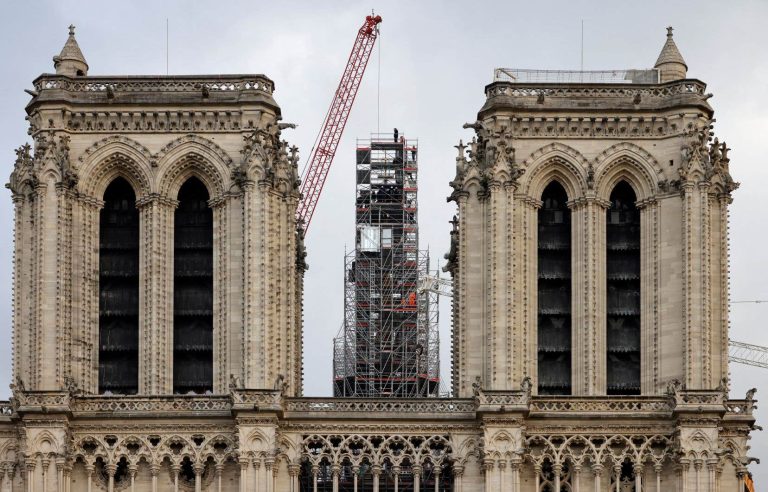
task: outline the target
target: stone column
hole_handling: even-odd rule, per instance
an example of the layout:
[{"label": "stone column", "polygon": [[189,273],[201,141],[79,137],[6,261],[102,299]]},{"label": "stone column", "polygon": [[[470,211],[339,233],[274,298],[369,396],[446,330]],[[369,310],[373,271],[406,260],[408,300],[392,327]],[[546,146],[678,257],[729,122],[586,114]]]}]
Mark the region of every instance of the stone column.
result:
[{"label": "stone column", "polygon": [[56,492],[66,492],[64,468],[66,464],[66,461],[63,457],[59,456],[54,460],[56,470],[57,484]]},{"label": "stone column", "polygon": [[534,466],[535,482],[535,491],[539,492],[540,488],[541,466],[538,462],[537,462]]},{"label": "stone column", "polygon": [[[93,463],[90,463],[86,465],[87,480],[87,492],[92,492],[92,479],[94,471],[95,471],[95,467]],[[31,489],[30,492],[32,492]]]},{"label": "stone column", "polygon": [[382,470],[380,465],[374,465],[371,467],[371,471],[373,476],[373,492],[379,492],[379,483],[380,475]]},{"label": "stone column", "polygon": [[171,466],[171,472],[173,477],[174,485],[174,492],[179,492],[179,481],[180,465],[177,463],[173,463]]},{"label": "stone column", "polygon": [[264,463],[265,473],[266,477],[265,492],[273,492],[274,488],[275,478],[279,467],[275,466],[274,458],[265,458]]},{"label": "stone column", "polygon": [[494,492],[493,487],[493,480],[494,460],[489,458],[485,458],[483,462],[484,480],[484,488],[485,492]]},{"label": "stone column", "polygon": [[642,478],[644,466],[640,463],[636,463],[633,467],[633,470],[635,474],[635,492],[642,492]]},{"label": "stone column", "polygon": [[221,477],[224,473],[224,464],[222,463],[216,463],[214,469],[216,472],[216,492],[221,492]]},{"label": "stone column", "polygon": [[152,479],[152,492],[157,492],[158,490],[158,485],[157,480],[160,470],[160,465],[156,463],[152,463],[150,466],[150,471]]},{"label": "stone column", "polygon": [[136,492],[135,489],[135,481],[138,470],[138,465],[134,463],[129,464],[130,481],[131,479],[130,491],[132,492]]},{"label": "stone column", "polygon": [[354,465],[352,469],[353,471],[353,490],[354,492],[358,492],[358,476],[360,469],[359,465]]},{"label": "stone column", "polygon": [[264,485],[261,475],[262,475],[261,468],[261,463],[260,459],[254,457],[251,461],[253,465],[254,472],[254,476],[253,491],[255,492],[259,492],[263,491]]},{"label": "stone column", "polygon": [[506,491],[507,483],[506,479],[507,463],[505,459],[501,459],[498,461],[499,477],[499,490]]},{"label": "stone column", "polygon": [[108,492],[114,492],[114,477],[117,467],[116,463],[110,463],[105,466],[107,472],[108,478]]},{"label": "stone column", "polygon": [[555,479],[555,491],[560,491],[561,489],[560,484],[561,482],[562,464],[558,463],[553,466],[553,468]]},{"label": "stone column", "polygon": [[318,492],[318,478],[319,466],[315,465],[312,465],[311,470],[313,482],[313,492]]},{"label": "stone column", "polygon": [[434,487],[434,492],[439,492],[440,474],[440,470],[439,466],[434,466],[433,468],[434,480],[435,480]]},{"label": "stone column", "polygon": [[288,466],[289,476],[290,474],[291,487],[290,492],[299,492],[299,478],[301,466],[297,464],[291,464]]},{"label": "stone column", "polygon": [[512,459],[510,463],[511,473],[511,483],[510,492],[521,492],[520,475],[520,467],[522,463],[520,458],[521,457],[517,456]]},{"label": "stone column", "polygon": [[662,465],[659,463],[655,463],[654,466],[655,478],[656,484],[656,488],[655,492],[661,492],[661,484],[660,486],[661,479]]},{"label": "stone column", "polygon": [[248,474],[248,468],[250,465],[250,460],[246,457],[241,456],[239,461],[240,469],[240,486],[239,488],[240,492],[248,492],[247,482],[248,482],[247,478]]},{"label": "stone column", "polygon": [[582,468],[580,464],[576,464],[573,468],[573,472],[572,489],[573,492],[580,492],[580,478],[581,468]]},{"label": "stone column", "polygon": [[[414,488],[413,491],[416,492],[420,492],[420,483],[422,471],[421,465],[413,465],[412,468]],[[456,482],[458,481],[454,478],[454,492],[459,492],[459,488],[456,487]],[[454,476],[456,478],[455,467],[454,469]]]},{"label": "stone column", "polygon": [[36,466],[36,459],[33,457],[28,457],[25,459],[26,479],[26,484],[27,492],[35,492],[34,485],[34,473]]},{"label": "stone column", "polygon": [[173,274],[174,212],[179,202],[165,197],[152,196],[137,200],[136,206],[139,210],[141,245],[140,249],[141,285],[139,296],[139,311],[141,315],[139,322],[139,394],[173,394]]},{"label": "stone column", "polygon": [[332,488],[333,492],[339,492],[339,474],[341,469],[340,465],[336,464],[335,464],[333,465],[332,466]]},{"label": "stone column", "polygon": [[615,492],[621,492],[620,488],[621,484],[621,464],[615,464],[613,470],[615,478]]},{"label": "stone column", "polygon": [[195,492],[201,492],[202,486],[202,475],[204,471],[205,463],[195,463],[194,467],[195,479]]},{"label": "stone column", "polygon": [[594,492],[601,492],[601,480],[602,476],[603,466],[599,464],[593,464],[592,469],[594,480]]}]

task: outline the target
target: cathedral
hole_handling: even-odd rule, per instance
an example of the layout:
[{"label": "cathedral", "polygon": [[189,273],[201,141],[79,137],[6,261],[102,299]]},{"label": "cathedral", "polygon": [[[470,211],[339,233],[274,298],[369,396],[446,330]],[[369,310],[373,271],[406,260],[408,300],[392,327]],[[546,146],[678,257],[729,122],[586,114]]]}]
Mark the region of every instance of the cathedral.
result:
[{"label": "cathedral", "polygon": [[52,72],[35,78],[26,110],[32,144],[21,145],[8,185],[14,206],[13,397],[0,405],[0,492],[202,492],[648,492],[743,491],[747,472],[750,433],[755,427],[753,390],[742,399],[730,398],[728,374],[728,205],[737,186],[729,173],[729,147],[713,134],[714,114],[704,82],[687,77],[687,66],[669,31],[654,69],[604,72],[557,72],[499,69],[485,90],[485,103],[465,126],[469,139],[456,145],[455,177],[445,191],[457,208],[446,269],[452,277],[452,397],[310,397],[302,393],[302,306],[305,247],[295,212],[299,201],[298,151],[283,139],[282,114],[273,96],[275,83],[264,75],[161,76],[92,76],[72,28]]}]

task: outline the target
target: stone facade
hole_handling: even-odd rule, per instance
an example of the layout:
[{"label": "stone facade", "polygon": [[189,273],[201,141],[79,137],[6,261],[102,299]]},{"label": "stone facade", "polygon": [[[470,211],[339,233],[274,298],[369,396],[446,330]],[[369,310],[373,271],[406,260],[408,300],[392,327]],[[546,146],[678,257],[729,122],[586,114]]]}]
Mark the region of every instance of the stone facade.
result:
[{"label": "stone facade", "polygon": [[[454,399],[342,399],[301,397],[302,276],[306,268],[301,233],[297,231],[297,152],[281,139],[280,109],[272,97],[274,83],[264,76],[166,77],[93,77],[72,33],[56,63],[57,74],[36,78],[27,111],[34,147],[22,145],[9,184],[15,207],[13,400],[0,404],[0,491],[288,491],[391,490],[489,492],[648,490],[706,491],[735,490],[746,471],[749,433],[754,424],[752,392],[740,401],[727,398],[727,208],[734,185],[728,171],[727,146],[709,142],[712,114],[703,82],[687,79],[666,81],[639,85],[493,83],[486,88],[487,102],[479,114],[468,155],[461,143],[451,198],[459,204],[448,266],[454,277]],[[107,186],[120,177],[135,191],[139,220],[139,311],[138,388],[135,395],[100,394],[99,366],[99,216]],[[180,187],[193,176],[206,186],[213,215],[213,380],[211,394],[173,394],[174,212]],[[536,212],[543,188],[554,179],[564,186],[572,212],[573,289],[572,395],[538,395],[536,345]],[[633,187],[641,210],[641,394],[606,395],[605,258],[605,209],[614,186],[623,180]],[[669,36],[663,63],[679,71],[682,59]]]}]

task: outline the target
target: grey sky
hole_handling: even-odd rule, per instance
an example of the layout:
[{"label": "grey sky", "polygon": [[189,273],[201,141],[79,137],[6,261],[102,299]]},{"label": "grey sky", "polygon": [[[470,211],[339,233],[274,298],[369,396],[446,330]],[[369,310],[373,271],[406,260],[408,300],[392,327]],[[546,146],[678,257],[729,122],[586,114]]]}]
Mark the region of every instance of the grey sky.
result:
[{"label": "grey sky", "polygon": [[[170,74],[264,73],[276,82],[275,96],[287,121],[301,125],[284,135],[301,149],[303,164],[316,135],[360,24],[372,6],[384,19],[379,45],[373,56],[307,238],[309,270],[305,285],[305,394],[328,395],[331,391],[331,342],[342,317],[342,270],[344,247],[352,243],[354,212],[354,141],[377,129],[378,47],[381,51],[381,131],[395,127],[420,143],[420,229],[422,246],[430,245],[433,260],[441,259],[448,246],[448,222],[455,209],[445,201],[454,166],[455,143],[470,136],[460,125],[473,120],[484,99],[483,86],[491,81],[493,67],[579,69],[581,19],[585,20],[584,69],[652,68],[663,43],[667,24],[675,26],[675,40],[689,67],[688,75],[706,81],[716,113],[715,133],[732,148],[731,171],[740,186],[731,209],[731,296],[733,300],[768,299],[768,263],[765,252],[768,235],[764,196],[768,178],[764,144],[768,129],[768,64],[764,53],[768,42],[768,2],[577,1],[547,2],[314,2],[244,1],[240,2],[144,1],[120,2],[68,1],[5,2],[0,48],[0,154],[4,179],[11,173],[15,148],[27,140],[24,107],[30,97],[23,92],[40,73],[53,71],[51,59],[63,47],[69,23],[77,24],[77,38],[93,75],[126,74],[165,74],[165,19],[170,18]],[[0,204],[0,319],[0,397],[8,397],[11,361],[12,206],[8,192]],[[768,346],[768,304],[734,304],[731,338]],[[741,398],[749,387],[758,386],[758,397],[768,398],[768,370],[732,365],[732,396]],[[448,375],[448,302],[442,303],[443,374]],[[768,444],[762,432],[755,432],[752,454],[768,460]],[[759,484],[768,482],[768,466],[752,466]]]}]

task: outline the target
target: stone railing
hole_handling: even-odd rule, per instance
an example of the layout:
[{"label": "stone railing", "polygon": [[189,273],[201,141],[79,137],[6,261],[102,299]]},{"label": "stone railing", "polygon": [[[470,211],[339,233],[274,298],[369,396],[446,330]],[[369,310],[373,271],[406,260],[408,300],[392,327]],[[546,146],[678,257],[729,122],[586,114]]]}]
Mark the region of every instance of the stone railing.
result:
[{"label": "stone railing", "polygon": [[549,83],[535,84],[527,83],[523,84],[506,81],[492,83],[486,89],[486,97],[518,97],[577,98],[581,97],[598,98],[662,98],[674,96],[691,94],[704,96],[706,85],[700,81],[690,80],[684,80],[676,82],[663,84],[640,85],[636,84],[605,84],[601,85],[589,84],[557,84]]},{"label": "stone railing", "polygon": [[6,401],[0,401],[0,416],[9,416],[13,415],[14,412],[13,407],[10,401],[4,400]]},{"label": "stone railing", "polygon": [[14,403],[17,410],[21,412],[28,411],[42,410],[47,411],[56,409],[61,410],[65,410],[69,407],[71,402],[69,393],[65,392],[49,391],[27,391],[23,392],[17,392],[13,395],[15,399]]},{"label": "stone railing", "polygon": [[215,395],[195,396],[174,395],[170,396],[144,396],[140,397],[126,396],[84,396],[73,398],[71,409],[74,414],[104,414],[102,413],[117,414],[129,413],[133,414],[179,413],[197,412],[210,413],[230,413],[232,406],[232,401],[229,395]]},{"label": "stone railing", "polygon": [[746,416],[752,416],[755,405],[754,406],[755,401],[750,399],[743,400],[727,400],[725,403],[726,410],[728,414],[732,414]]},{"label": "stone railing", "polygon": [[259,75],[226,75],[205,77],[193,76],[165,76],[107,77],[92,77],[74,78],[58,75],[43,75],[34,81],[34,87],[37,92],[48,90],[61,90],[71,92],[107,92],[111,91],[115,93],[160,92],[199,92],[204,88],[211,92],[225,92],[260,91],[272,95],[274,88],[274,83],[266,77]]},{"label": "stone railing", "polygon": [[339,398],[294,398],[285,400],[285,408],[286,412],[330,413],[334,412],[339,413],[359,412],[368,414],[373,413],[401,414],[434,413],[452,414],[471,413],[475,411],[475,403],[468,399],[376,399]]},{"label": "stone railing", "polygon": [[564,398],[542,397],[532,397],[530,407],[530,414],[559,412],[582,415],[586,414],[597,415],[646,414],[671,415],[673,408],[669,398],[649,397],[568,397]]}]

